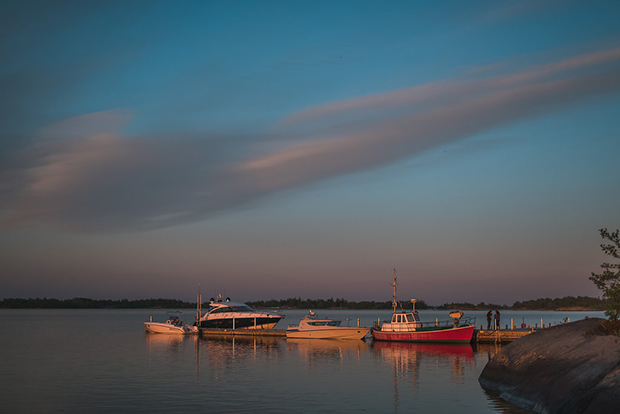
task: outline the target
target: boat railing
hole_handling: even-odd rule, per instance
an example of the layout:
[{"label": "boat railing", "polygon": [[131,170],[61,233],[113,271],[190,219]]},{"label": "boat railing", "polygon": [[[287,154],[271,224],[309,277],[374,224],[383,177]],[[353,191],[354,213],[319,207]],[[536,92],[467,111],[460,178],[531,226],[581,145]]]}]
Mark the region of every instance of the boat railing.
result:
[{"label": "boat railing", "polygon": [[436,320],[435,322],[422,322],[421,325],[422,328],[443,327],[462,327],[466,326],[475,325],[476,317],[464,317],[457,320],[456,319],[452,319],[440,321]]},{"label": "boat railing", "polygon": [[253,310],[256,313],[263,313],[273,315],[278,315],[284,317],[284,315],[282,309],[274,308],[257,308]]},{"label": "boat railing", "polygon": [[[418,321],[410,323],[402,323],[402,325],[410,326],[412,330],[428,328],[434,328],[438,327],[443,328],[460,327],[471,326],[475,326],[476,317],[465,317],[458,319],[458,322],[453,319],[439,321],[439,320],[427,322],[420,322]],[[374,322],[373,327],[375,329],[379,329],[383,323],[390,324],[393,322],[387,320],[380,323],[380,324],[376,321]],[[397,325],[401,325],[400,323]]]}]

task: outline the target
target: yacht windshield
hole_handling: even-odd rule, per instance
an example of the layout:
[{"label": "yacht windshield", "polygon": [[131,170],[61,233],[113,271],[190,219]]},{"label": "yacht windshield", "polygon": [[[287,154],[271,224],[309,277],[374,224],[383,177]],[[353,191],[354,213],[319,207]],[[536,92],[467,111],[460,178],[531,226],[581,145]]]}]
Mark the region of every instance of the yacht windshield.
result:
[{"label": "yacht windshield", "polygon": [[227,313],[232,311],[231,308],[226,306],[227,307],[221,307],[213,309],[210,313]]},{"label": "yacht windshield", "polygon": [[232,309],[233,312],[253,312],[253,309],[246,305],[241,305],[239,306],[233,306]]}]

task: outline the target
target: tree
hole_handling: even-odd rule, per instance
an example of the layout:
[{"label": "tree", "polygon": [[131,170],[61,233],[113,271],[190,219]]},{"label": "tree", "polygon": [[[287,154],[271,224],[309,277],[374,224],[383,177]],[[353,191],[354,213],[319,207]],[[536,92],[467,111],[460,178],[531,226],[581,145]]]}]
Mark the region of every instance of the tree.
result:
[{"label": "tree", "polygon": [[[589,279],[593,281],[596,286],[603,292],[603,298],[607,300],[607,308],[605,315],[612,321],[617,321],[620,316],[620,263],[604,263],[600,266],[603,270],[601,274],[592,273]],[[611,256],[616,259],[620,259],[620,230],[611,233],[605,228],[599,230],[601,237],[610,241],[612,244],[601,244],[601,248],[605,254]]]}]

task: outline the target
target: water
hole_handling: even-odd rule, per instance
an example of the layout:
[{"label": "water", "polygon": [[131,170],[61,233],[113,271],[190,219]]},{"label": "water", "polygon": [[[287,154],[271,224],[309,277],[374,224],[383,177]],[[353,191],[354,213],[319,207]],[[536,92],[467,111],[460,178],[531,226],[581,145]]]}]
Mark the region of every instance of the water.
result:
[{"label": "water", "polygon": [[[155,321],[165,321],[166,312],[159,310],[0,310],[0,359],[0,413],[208,413],[350,413],[354,412],[383,413],[413,412],[424,413],[518,413],[525,412],[482,390],[477,380],[486,363],[501,347],[494,345],[481,346],[374,343],[369,339],[362,341],[287,340],[282,338],[236,338],[200,339],[194,336],[179,337],[144,333],[142,323],[152,315]],[[541,316],[545,324],[562,322],[569,317],[574,321],[589,316],[602,317],[602,312],[508,312],[502,313],[502,325],[513,323],[540,324]],[[350,325],[356,325],[359,316],[361,326],[371,326],[375,320],[389,318],[390,311],[329,311],[316,311],[321,316],[351,320]],[[308,310],[288,310],[277,328],[284,329],[287,324],[296,324]],[[447,311],[420,311],[422,320],[446,319]],[[485,311],[465,312],[478,318],[477,325],[486,324]],[[190,321],[194,315],[189,310],[185,315]]]}]

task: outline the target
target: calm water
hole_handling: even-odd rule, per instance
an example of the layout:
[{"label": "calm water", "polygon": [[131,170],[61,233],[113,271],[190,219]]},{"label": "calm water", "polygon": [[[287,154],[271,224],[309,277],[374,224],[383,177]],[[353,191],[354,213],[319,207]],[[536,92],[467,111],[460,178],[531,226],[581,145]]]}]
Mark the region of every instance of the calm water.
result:
[{"label": "calm water", "polygon": [[[165,320],[167,312],[158,310],[0,310],[0,359],[0,412],[5,413],[264,413],[343,413],[356,412],[379,413],[517,413],[524,412],[481,390],[477,379],[485,364],[501,348],[494,346],[431,345],[345,341],[292,340],[269,338],[204,339],[145,334],[142,323],[152,315],[155,321]],[[569,317],[574,321],[589,316],[602,316],[602,312],[507,312],[502,315],[502,325],[513,323],[539,324],[560,323]],[[318,315],[351,320],[351,325],[355,325],[359,316],[361,326],[369,326],[380,317],[387,320],[390,311],[325,311]],[[285,311],[286,317],[276,328],[284,329],[289,324],[295,324],[308,311]],[[422,320],[446,319],[447,311],[420,311]],[[477,325],[486,324],[485,312],[466,312],[466,316],[478,316]],[[186,314],[188,322],[194,316],[189,310]]]}]

